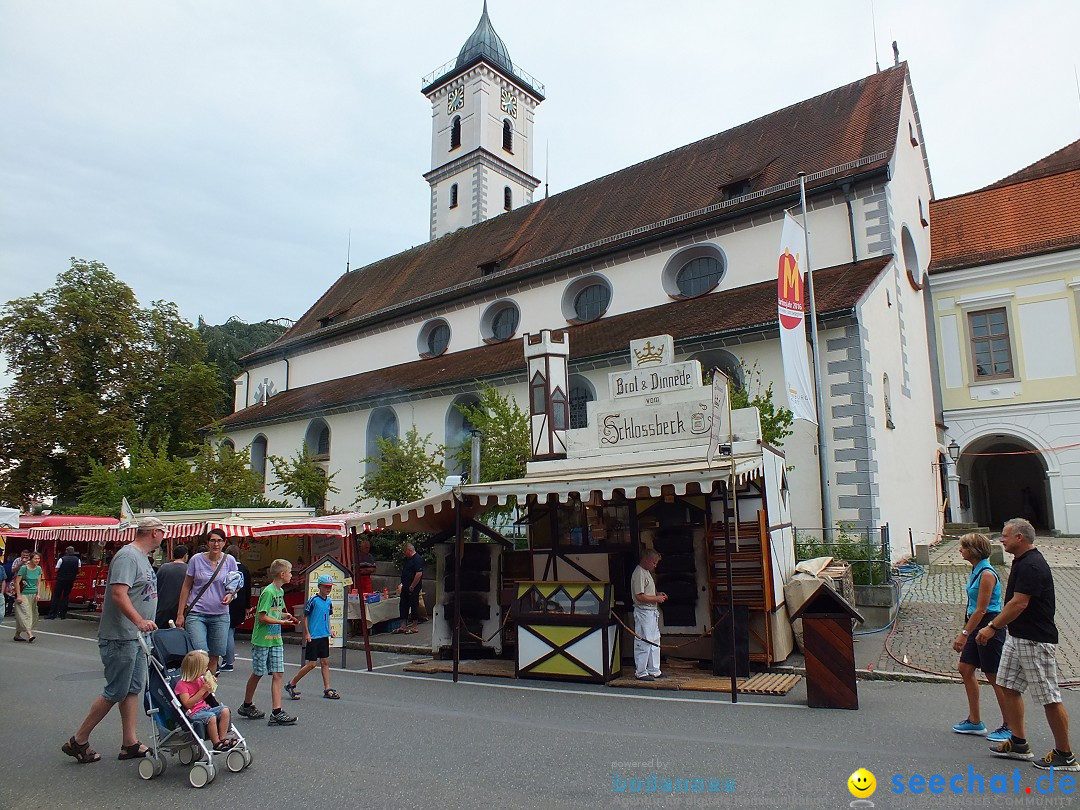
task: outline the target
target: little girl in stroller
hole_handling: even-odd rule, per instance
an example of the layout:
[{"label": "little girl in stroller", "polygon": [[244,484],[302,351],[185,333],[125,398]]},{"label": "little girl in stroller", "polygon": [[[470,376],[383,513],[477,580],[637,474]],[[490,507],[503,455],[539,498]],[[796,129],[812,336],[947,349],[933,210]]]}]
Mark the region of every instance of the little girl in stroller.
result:
[{"label": "little girl in stroller", "polygon": [[204,650],[192,650],[185,655],[181,665],[181,676],[173,690],[183,706],[188,717],[191,721],[205,724],[208,736],[215,751],[226,751],[236,745],[236,740],[229,738],[230,720],[230,709],[219,702],[216,706],[209,705],[205,698],[215,692],[216,684],[208,672],[209,656]]}]

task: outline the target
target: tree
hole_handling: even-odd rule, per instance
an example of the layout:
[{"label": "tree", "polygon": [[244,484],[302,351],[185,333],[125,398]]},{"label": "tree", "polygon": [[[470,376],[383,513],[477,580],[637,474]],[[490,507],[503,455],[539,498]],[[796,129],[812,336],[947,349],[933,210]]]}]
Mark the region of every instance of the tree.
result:
[{"label": "tree", "polygon": [[272,455],[268,457],[278,481],[277,485],[285,494],[300,500],[304,506],[324,509],[327,493],[340,491],[332,482],[337,473],[327,474],[326,470],[313,459],[306,442],[292,460]]},{"label": "tree", "polygon": [[263,478],[250,467],[250,445],[237,452],[230,443],[224,441],[224,434],[217,429],[210,439],[204,441],[192,462],[192,475],[199,488],[209,496],[214,504],[220,508],[234,508],[253,505],[256,500],[261,498],[263,490]]},{"label": "tree", "polygon": [[0,411],[0,498],[19,504],[50,495],[62,500],[73,500],[81,477],[90,472],[92,461],[113,468],[125,454],[125,444],[133,425],[145,368],[142,315],[132,290],[100,263],[72,258],[70,269],[60,274],[50,290],[8,302],[0,312],[0,350],[7,356],[7,370],[14,376]]},{"label": "tree", "polygon": [[430,484],[443,482],[446,477],[446,470],[440,459],[444,457],[445,449],[442,445],[431,446],[431,433],[421,438],[414,424],[402,439],[378,438],[377,443],[379,455],[362,459],[370,468],[357,489],[357,503],[364,499],[372,499],[388,507],[417,500],[423,497]]},{"label": "tree", "polygon": [[234,379],[244,370],[238,361],[244,356],[275,341],[285,330],[284,326],[270,321],[248,324],[234,316],[221,325],[207,325],[203,319],[199,319],[197,329],[207,346],[207,360],[216,366],[222,399],[225,404],[224,414],[232,412],[235,388]]},{"label": "tree", "polygon": [[[744,385],[737,387],[732,385],[731,400],[732,410],[748,407],[756,407],[760,414],[763,441],[777,448],[782,446],[784,439],[793,433],[791,426],[794,420],[793,412],[789,409],[776,406],[773,400],[773,383],[771,379],[766,387],[762,388],[762,372],[756,362],[750,369],[743,365],[744,377]],[[753,385],[753,396],[751,396],[751,385]]]}]

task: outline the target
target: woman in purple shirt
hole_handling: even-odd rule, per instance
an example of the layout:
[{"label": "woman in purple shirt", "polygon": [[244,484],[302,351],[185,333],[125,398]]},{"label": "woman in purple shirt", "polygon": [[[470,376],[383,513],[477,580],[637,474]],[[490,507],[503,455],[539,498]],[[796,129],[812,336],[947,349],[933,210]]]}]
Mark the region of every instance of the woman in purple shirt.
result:
[{"label": "woman in purple shirt", "polygon": [[[225,654],[230,620],[230,603],[236,592],[226,590],[226,579],[231,572],[237,571],[236,560],[224,553],[226,538],[223,530],[215,528],[210,531],[208,537],[209,550],[195,555],[190,559],[180,596],[178,614],[175,622],[177,627],[187,627],[195,648],[206,650],[209,657],[210,669],[216,676],[220,658]],[[184,609],[190,602],[190,609],[185,618]]]}]

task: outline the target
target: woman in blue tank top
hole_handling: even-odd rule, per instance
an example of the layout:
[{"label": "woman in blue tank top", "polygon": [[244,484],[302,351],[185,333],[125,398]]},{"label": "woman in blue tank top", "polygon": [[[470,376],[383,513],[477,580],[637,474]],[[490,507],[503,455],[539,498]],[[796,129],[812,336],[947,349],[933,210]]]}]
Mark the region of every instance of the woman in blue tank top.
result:
[{"label": "woman in blue tank top", "polygon": [[953,641],[953,649],[961,654],[958,669],[964,684],[969,707],[968,718],[952,727],[956,733],[980,735],[999,742],[1010,737],[1010,732],[1004,721],[996,731],[989,733],[980,716],[979,697],[979,686],[975,671],[979,667],[995,690],[1000,709],[1002,703],[1000,691],[996,683],[996,676],[1005,638],[1005,629],[1000,629],[986,645],[978,645],[975,639],[976,633],[998,615],[1002,606],[1002,582],[989,561],[991,546],[986,535],[971,533],[960,538],[960,554],[973,567],[966,586],[967,606],[965,623]]}]

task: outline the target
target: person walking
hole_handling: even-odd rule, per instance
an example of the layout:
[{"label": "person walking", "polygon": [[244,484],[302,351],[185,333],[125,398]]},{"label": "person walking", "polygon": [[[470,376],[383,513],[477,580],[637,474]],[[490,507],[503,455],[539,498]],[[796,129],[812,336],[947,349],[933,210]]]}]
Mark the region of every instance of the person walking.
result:
[{"label": "person walking", "polygon": [[179,609],[180,597],[187,571],[187,565],[189,558],[189,550],[187,546],[182,544],[178,544],[173,547],[171,561],[161,565],[157,572],[158,594],[158,608],[155,622],[159,628],[167,628],[170,621],[174,621]]},{"label": "person walking", "polygon": [[[991,546],[989,538],[979,533],[970,533],[960,537],[960,554],[973,568],[966,587],[967,603],[965,623],[953,642],[953,649],[961,654],[958,669],[965,688],[969,709],[966,719],[952,727],[955,733],[985,736],[992,742],[1000,742],[1012,736],[1004,719],[1003,697],[996,681],[1001,652],[1005,639],[1005,630],[998,630],[986,644],[976,644],[976,633],[999,615],[1002,605],[1002,586],[999,577],[989,561]],[[1003,717],[1002,725],[989,735],[980,715],[979,685],[975,671],[980,668],[993,688]]]},{"label": "person walking", "polygon": [[5,616],[14,616],[15,595],[15,578],[20,568],[24,565],[28,564],[31,552],[29,549],[24,549],[12,557],[6,565],[7,573],[7,580],[5,586],[4,593],[6,606],[5,611]]},{"label": "person walking", "polygon": [[71,592],[81,567],[81,559],[73,546],[68,546],[56,565],[56,578],[53,590],[49,615],[44,618],[51,619],[66,619],[67,611]]},{"label": "person walking", "polygon": [[116,553],[110,564],[98,633],[98,643],[106,684],[102,694],[95,698],[85,719],[61,750],[82,764],[100,761],[101,755],[90,748],[89,739],[92,732],[114,706],[119,705],[122,730],[122,744],[118,759],[124,760],[144,757],[151,751],[137,739],[136,732],[139,706],[147,681],[147,656],[140,647],[139,634],[156,630],[154,619],[157,606],[156,576],[146,556],[160,546],[165,534],[164,524],[156,518],[144,517],[139,520],[134,540]]},{"label": "person walking", "polygon": [[224,553],[226,538],[223,529],[215,528],[208,533],[208,550],[204,553],[198,553],[191,558],[181,590],[175,623],[177,627],[187,627],[195,648],[205,650],[209,653],[211,673],[216,676],[220,659],[226,654],[230,614],[229,605],[235,595],[235,589],[226,587],[231,575],[237,571],[236,560]]},{"label": "person walking", "polygon": [[284,587],[290,583],[292,578],[292,564],[286,559],[276,559],[269,566],[270,583],[262,589],[256,611],[256,616],[252,634],[252,673],[246,685],[244,702],[237,709],[237,715],[251,719],[261,719],[267,715],[253,703],[256,689],[262,677],[269,674],[271,678],[272,711],[267,725],[276,726],[295,725],[297,718],[284,712],[282,708],[282,689],[284,678],[284,665],[282,629],[296,626],[297,620],[285,610]]},{"label": "person walking", "polygon": [[226,553],[236,560],[237,570],[242,581],[229,605],[230,611],[230,622],[225,655],[218,672],[226,673],[234,671],[235,659],[235,638],[236,630],[247,620],[250,607],[252,590],[250,569],[241,560],[241,549],[235,544],[230,544],[226,549]]},{"label": "person walking", "polygon": [[1041,552],[1034,547],[1035,532],[1031,522],[1017,517],[1005,523],[1001,534],[1005,550],[1014,556],[1005,594],[1005,603],[999,615],[978,632],[976,642],[986,646],[1002,626],[1009,631],[1003,647],[998,673],[998,684],[1002,689],[1004,718],[1012,733],[1011,737],[989,748],[994,755],[1019,759],[1032,759],[1033,755],[1026,734],[1022,693],[1030,688],[1032,696],[1042,706],[1054,738],[1054,748],[1034,764],[1037,768],[1054,771],[1075,771],[1080,769],[1071,750],[1068,729],[1068,718],[1057,682],[1056,651],[1059,636],[1055,621],[1056,602],[1052,572]]},{"label": "person walking", "polygon": [[641,555],[640,560],[631,577],[631,589],[634,605],[635,638],[634,643],[635,676],[638,681],[652,681],[666,677],[660,669],[660,656],[659,605],[667,601],[666,593],[657,593],[653,574],[662,556],[654,549],[646,549]]},{"label": "person walking", "polygon": [[328,574],[318,576],[317,585],[318,592],[309,598],[304,607],[301,619],[301,628],[305,644],[305,664],[283,687],[293,700],[299,699],[300,695],[297,686],[302,678],[317,666],[321,667],[323,686],[323,698],[340,699],[340,694],[330,686],[330,639],[336,636],[329,622],[333,613],[333,606],[330,596],[334,583],[333,577]]},{"label": "person walking", "polygon": [[[400,600],[399,607],[400,627],[393,632],[409,634],[417,632],[418,610],[418,604],[424,568],[423,556],[417,553],[412,543],[406,543],[404,547],[405,563],[402,568],[399,589]],[[412,623],[409,625],[410,613]]]},{"label": "person walking", "polygon": [[[34,642],[36,638],[34,632],[39,620],[38,605],[37,601],[42,570],[40,563],[42,554],[35,552],[31,555],[28,563],[20,567],[15,577],[14,587],[15,593],[15,617],[16,623],[14,641]],[[27,636],[25,639],[21,637],[24,632]]]}]

